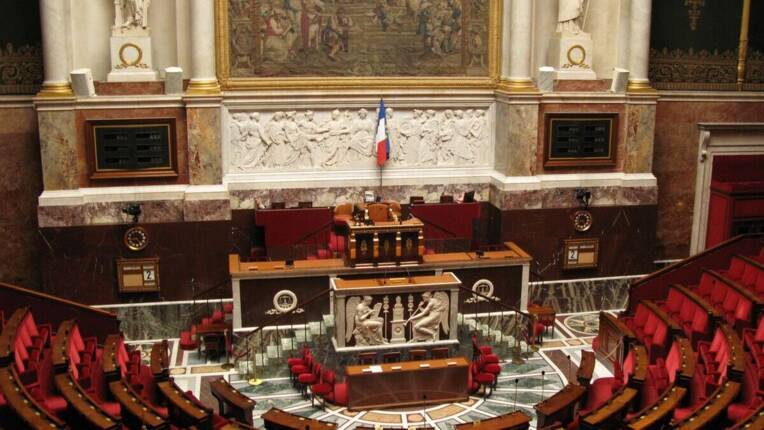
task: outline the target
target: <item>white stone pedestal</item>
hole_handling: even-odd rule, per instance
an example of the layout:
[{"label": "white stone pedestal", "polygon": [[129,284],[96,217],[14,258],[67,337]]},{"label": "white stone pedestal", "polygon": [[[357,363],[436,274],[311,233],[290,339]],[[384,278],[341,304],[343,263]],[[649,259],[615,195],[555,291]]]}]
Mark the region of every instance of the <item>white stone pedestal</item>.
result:
[{"label": "white stone pedestal", "polygon": [[152,68],[152,59],[151,38],[148,34],[148,29],[132,30],[115,29],[110,40],[112,69],[106,80],[110,82],[121,82],[154,81],[158,79],[158,72]]},{"label": "white stone pedestal", "polygon": [[557,80],[592,80],[596,79],[596,75],[591,67],[593,59],[593,45],[590,34],[583,32],[577,33],[569,33],[556,33],[551,41],[550,48],[550,63],[553,64],[557,72]]}]

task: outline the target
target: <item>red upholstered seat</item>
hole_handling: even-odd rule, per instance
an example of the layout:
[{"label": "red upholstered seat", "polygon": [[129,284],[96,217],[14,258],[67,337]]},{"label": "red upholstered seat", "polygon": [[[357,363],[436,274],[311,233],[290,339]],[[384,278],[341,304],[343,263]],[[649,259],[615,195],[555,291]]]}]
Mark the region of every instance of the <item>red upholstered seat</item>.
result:
[{"label": "red upholstered seat", "polygon": [[232,302],[226,302],[222,304],[222,306],[223,312],[226,314],[231,314],[233,313],[234,305]]},{"label": "red upholstered seat", "polygon": [[710,302],[716,307],[721,309],[720,305],[724,302],[726,295],[727,291],[727,287],[720,283],[714,283],[714,287],[711,291],[710,298]]},{"label": "red upholstered seat", "polygon": [[587,390],[587,394],[586,401],[579,413],[581,415],[587,414],[587,413],[596,409],[605,404],[612,395],[614,391],[613,389],[617,379],[613,377],[606,377],[604,378],[599,378],[591,383]]},{"label": "red upholstered seat", "polygon": [[197,326],[193,325],[190,331],[184,331],[180,333],[179,348],[183,350],[196,350],[199,345],[195,335],[196,333],[196,327]]},{"label": "red upholstered seat", "polygon": [[700,296],[706,298],[710,297],[714,288],[714,279],[709,274],[705,273],[701,277],[700,283],[696,291]]},{"label": "red upholstered seat", "polygon": [[347,383],[335,383],[334,388],[332,404],[333,403],[340,406],[347,406],[348,402]]},{"label": "red upholstered seat", "polygon": [[668,293],[668,297],[664,306],[667,313],[673,317],[680,312],[684,301],[684,297],[679,291],[674,288],[671,288]]},{"label": "red upholstered seat", "polygon": [[758,377],[751,365],[746,367],[742,383],[742,392],[738,402],[729,406],[727,410],[727,416],[731,422],[739,422],[752,413],[762,402],[762,396],[764,393],[759,392],[758,387]]},{"label": "red upholstered seat", "polygon": [[223,322],[224,318],[224,314],[222,310],[214,310],[211,317],[212,322]]}]

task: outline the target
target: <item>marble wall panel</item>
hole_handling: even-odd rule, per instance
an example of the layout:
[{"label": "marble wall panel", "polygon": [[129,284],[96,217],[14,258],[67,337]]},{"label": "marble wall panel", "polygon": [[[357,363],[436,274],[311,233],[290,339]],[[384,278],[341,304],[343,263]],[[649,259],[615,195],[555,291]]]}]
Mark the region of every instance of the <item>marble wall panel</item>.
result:
[{"label": "marble wall panel", "polygon": [[3,239],[4,246],[0,249],[0,281],[36,289],[39,285],[39,273],[37,262],[41,251],[36,219],[37,197],[42,189],[42,179],[36,115],[31,105],[27,108],[0,109],[0,153],[4,154],[0,158],[0,199],[3,209],[0,213],[0,235]]},{"label": "marble wall panel", "polygon": [[187,200],[183,200],[183,217],[185,221],[206,221],[231,220],[231,202],[229,199],[213,200]]},{"label": "marble wall panel", "polygon": [[[81,109],[76,111],[76,128],[79,170],[76,179],[78,185],[70,188],[151,185],[188,184],[189,180],[186,112],[183,108],[137,108],[135,109]],[[90,180],[90,174],[92,161],[92,155],[86,134],[88,121],[119,119],[150,119],[153,118],[174,118],[176,130],[176,152],[178,171],[178,176],[171,178],[153,178],[106,180]]]},{"label": "marble wall panel", "polygon": [[75,124],[75,114],[73,110],[63,110],[61,111],[39,111],[38,116],[40,147],[42,164],[43,182],[46,190],[78,189],[78,179],[81,170]]},{"label": "marble wall panel", "polygon": [[442,194],[457,196],[474,189],[476,201],[488,201],[490,193],[490,186],[486,184],[444,184],[442,185],[383,186],[380,190],[379,187],[330,187],[306,189],[307,188],[272,190],[238,190],[230,191],[232,209],[249,209],[270,207],[271,202],[285,202],[287,207],[296,206],[299,201],[312,201],[314,206],[333,206],[338,203],[363,201],[364,191],[371,190],[386,200],[393,200],[403,202],[408,202],[411,196],[422,196],[427,203],[438,202]]},{"label": "marble wall panel", "polygon": [[558,283],[546,283],[534,282],[529,285],[529,296],[531,301],[554,307],[558,313],[565,313],[584,312],[625,308],[628,300],[629,285],[634,278],[619,278],[615,279],[571,281]]},{"label": "marble wall panel", "polygon": [[537,104],[526,105],[512,104],[506,107],[506,116],[502,118],[497,118],[497,124],[503,122],[508,126],[507,141],[500,142],[502,146],[506,145],[505,164],[496,164],[495,168],[501,173],[508,176],[530,176],[535,174],[535,156],[538,144],[539,108]]},{"label": "marble wall panel", "polygon": [[[623,171],[625,163],[625,145],[627,133],[626,107],[625,103],[542,103],[540,109],[537,129],[538,135],[538,142],[536,154],[536,167],[535,174],[550,174],[596,172]],[[613,167],[576,168],[544,168],[545,152],[548,146],[548,137],[546,127],[546,115],[552,113],[618,113],[618,123],[615,146],[616,163]]]},{"label": "marble wall panel", "polygon": [[624,171],[628,173],[651,173],[653,160],[653,144],[655,133],[655,122],[656,106],[651,104],[628,104],[626,110],[627,132],[625,145],[624,164]]},{"label": "marble wall panel", "polygon": [[697,124],[701,122],[764,122],[764,104],[759,101],[743,102],[719,100],[717,101],[689,100],[683,101],[659,101],[656,110],[656,117],[653,172],[657,178],[660,191],[658,197],[657,258],[683,258],[688,257],[692,226],[699,133]]},{"label": "marble wall panel", "polygon": [[187,112],[188,118],[188,132],[189,138],[188,157],[190,184],[197,185],[218,184],[222,182],[222,157],[221,134],[221,112],[219,108],[189,108]]},{"label": "marble wall panel", "polygon": [[[179,200],[160,200],[138,201],[142,208],[141,222],[152,223],[210,221],[231,220],[230,201],[226,199],[204,200]],[[129,202],[121,202],[101,202],[67,206],[41,206],[37,208],[38,220],[40,227],[61,227],[99,225],[126,224],[131,223],[131,217],[121,211]]]},{"label": "marble wall panel", "polygon": [[[575,188],[568,187],[564,188],[555,188],[535,190],[520,190],[506,191],[491,187],[490,200],[493,205],[502,210],[533,209],[576,208],[581,206],[576,197]],[[591,206],[624,206],[653,205],[657,203],[658,187],[622,187],[610,186],[608,187],[587,187],[592,193]]]}]

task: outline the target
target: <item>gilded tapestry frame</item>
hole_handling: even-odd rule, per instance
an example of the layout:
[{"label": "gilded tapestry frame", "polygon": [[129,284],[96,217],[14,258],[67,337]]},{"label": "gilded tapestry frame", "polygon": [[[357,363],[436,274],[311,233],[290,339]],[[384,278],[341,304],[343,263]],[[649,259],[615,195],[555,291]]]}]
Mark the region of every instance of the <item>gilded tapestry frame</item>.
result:
[{"label": "gilded tapestry frame", "polygon": [[489,20],[488,31],[488,76],[454,76],[442,77],[434,76],[412,77],[322,77],[252,77],[236,78],[231,76],[230,69],[229,25],[227,9],[227,0],[215,0],[215,42],[217,75],[222,91],[240,91],[270,89],[375,89],[398,88],[410,89],[423,88],[482,89],[494,89],[499,82],[501,62],[502,0],[490,0],[488,15]]}]

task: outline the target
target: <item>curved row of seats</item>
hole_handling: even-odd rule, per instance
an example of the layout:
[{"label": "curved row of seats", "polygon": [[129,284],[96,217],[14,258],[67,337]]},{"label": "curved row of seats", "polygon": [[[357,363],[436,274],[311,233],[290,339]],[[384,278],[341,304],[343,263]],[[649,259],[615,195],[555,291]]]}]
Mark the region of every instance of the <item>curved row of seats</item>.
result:
[{"label": "curved row of seats", "polygon": [[[592,410],[589,397],[579,421],[582,428],[614,428],[647,429],[669,428],[692,429],[712,428],[715,424],[721,428],[762,428],[764,421],[761,369],[760,363],[764,362],[764,318],[760,318],[761,299],[757,294],[764,290],[758,283],[762,276],[761,265],[764,254],[763,250],[754,257],[735,255],[730,262],[729,269],[715,271],[703,269],[696,280],[688,279],[685,285],[669,285],[665,299],[657,302],[643,300],[638,303],[633,315],[622,316],[614,322],[610,316],[600,316],[601,327],[607,326],[621,332],[621,340],[626,346],[635,341],[623,361],[624,375],[620,375],[620,363],[616,361],[616,379],[627,378],[604,400],[596,399],[603,404]],[[633,367],[634,354],[643,344],[649,358],[648,370],[638,396],[623,387],[636,386],[628,380],[626,369]],[[615,415],[624,417],[625,425],[604,419]],[[602,378],[604,386],[611,384],[613,378]],[[597,397],[599,391],[590,389],[589,395]],[[666,350],[667,340],[673,340],[670,347]],[[598,379],[591,387],[601,385]]]},{"label": "curved row of seats", "polygon": [[198,429],[247,428],[253,427],[221,416],[195,398],[190,392],[183,392],[168,375],[169,358],[167,342],[160,342],[155,348],[160,352],[152,354],[152,367],[142,364],[139,351],[129,351],[121,334],[114,334],[107,337],[101,347],[95,338],[83,337],[75,320],[61,321],[54,334],[48,326],[36,324],[29,309],[23,308],[13,312],[7,321],[3,320],[0,335],[0,428],[58,429],[161,429],[194,427]]}]

